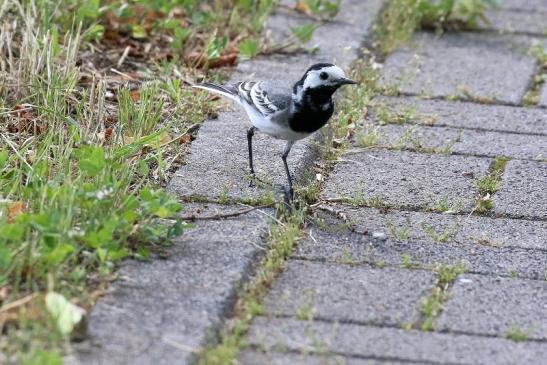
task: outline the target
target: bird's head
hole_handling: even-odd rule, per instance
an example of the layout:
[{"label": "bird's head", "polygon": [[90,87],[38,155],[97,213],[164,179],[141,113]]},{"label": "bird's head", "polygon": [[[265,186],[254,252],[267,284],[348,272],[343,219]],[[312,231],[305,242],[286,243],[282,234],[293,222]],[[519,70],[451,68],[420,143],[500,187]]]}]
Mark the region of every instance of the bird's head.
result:
[{"label": "bird's head", "polygon": [[343,70],[339,67],[329,63],[319,63],[312,66],[307,70],[302,79],[302,90],[313,89],[320,89],[329,90],[333,92],[343,85],[352,84],[356,84],[358,83],[348,78],[347,78]]}]

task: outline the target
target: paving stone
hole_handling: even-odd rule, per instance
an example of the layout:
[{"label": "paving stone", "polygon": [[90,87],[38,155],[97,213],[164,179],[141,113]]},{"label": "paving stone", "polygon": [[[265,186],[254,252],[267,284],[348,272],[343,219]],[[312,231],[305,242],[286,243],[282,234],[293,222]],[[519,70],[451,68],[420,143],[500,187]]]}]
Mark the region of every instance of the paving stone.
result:
[{"label": "paving stone", "polygon": [[291,351],[303,351],[341,354],[376,358],[385,360],[427,362],[435,364],[512,364],[541,364],[547,356],[547,343],[525,342],[516,343],[505,339],[464,335],[458,335],[391,328],[382,328],[347,324],[300,321],[293,319],[269,319],[262,317],[255,319],[246,339],[248,343],[265,350],[283,349]]},{"label": "paving stone", "polygon": [[487,15],[490,24],[484,24],[479,28],[483,29],[494,30],[506,32],[519,32],[536,35],[547,35],[547,26],[545,20],[547,17],[547,11],[543,12],[535,12],[531,13],[500,10],[492,10]]},{"label": "paving stone", "polygon": [[537,162],[513,160],[507,163],[500,190],[494,196],[494,208],[496,213],[501,214],[506,214],[512,216],[533,217],[531,218],[547,219],[547,162]]},{"label": "paving stone", "polygon": [[543,160],[547,158],[547,136],[508,133],[437,127],[430,127],[399,125],[387,125],[377,128],[380,135],[380,145],[400,148],[402,147],[420,151],[429,152],[467,154],[492,157],[501,156],[513,158]]},{"label": "paving stone", "polygon": [[474,178],[478,178],[487,174],[490,159],[464,156],[456,156],[436,155],[401,151],[375,150],[364,150],[355,152],[347,153],[341,157],[325,186],[324,197],[329,198],[350,198],[367,199],[376,197],[390,206],[398,206],[424,208],[433,208],[441,202],[448,202],[453,205],[460,204],[463,209],[472,210],[476,193]]},{"label": "paving stone", "polygon": [[[379,97],[374,100],[377,105],[373,110],[372,116],[383,110],[393,114],[407,114],[412,116],[410,123],[440,126],[458,127],[472,129],[492,131],[547,135],[547,122],[546,111],[542,109],[497,105],[478,104],[473,102],[449,101],[438,99],[422,99],[414,97]],[[378,121],[377,116],[371,119]]]},{"label": "paving stone", "polygon": [[[193,360],[192,349],[197,349],[215,339],[215,329],[229,312],[238,287],[249,274],[263,252],[259,246],[263,244],[261,238],[267,231],[268,219],[265,215],[273,213],[269,210],[261,214],[257,211],[242,216],[221,221],[199,221],[196,227],[176,240],[167,259],[144,262],[125,261],[119,271],[120,279],[111,284],[106,296],[100,299],[89,316],[89,342],[79,347],[80,351],[70,364],[107,364],[111,365],[126,364],[164,364],[187,363]],[[201,207],[195,214],[211,215],[218,211],[229,212],[239,208],[210,205]]]},{"label": "paving stone", "polygon": [[271,314],[293,316],[306,311],[315,318],[335,321],[398,325],[415,322],[420,317],[416,303],[435,286],[436,279],[434,273],[426,271],[410,271],[398,269],[376,269],[363,266],[358,267],[349,265],[300,261],[290,261],[287,267],[277,280],[265,300],[266,312]]},{"label": "paving stone", "polygon": [[536,60],[526,55],[521,47],[525,47],[520,38],[497,37],[490,35],[481,35],[468,33],[448,34],[440,37],[427,33],[416,35],[416,48],[405,47],[394,52],[387,58],[383,72],[382,84],[396,86],[401,92],[412,94],[424,94],[437,97],[458,96],[492,99],[502,103],[519,104],[529,85],[536,66]]},{"label": "paving stone", "polygon": [[[539,106],[547,107],[547,84],[544,84],[541,90],[540,98],[539,102]],[[545,113],[545,110],[543,110],[541,111]]]},{"label": "paving stone", "polygon": [[[365,359],[331,355],[307,355],[290,353],[274,352],[265,353],[248,349],[241,352],[238,360],[238,364],[243,365],[401,365],[409,363],[399,362],[385,361],[373,359]],[[412,364],[417,364],[413,362]]]},{"label": "paving stone", "polygon": [[464,275],[459,277],[451,291],[449,301],[445,304],[445,308],[434,327],[439,330],[456,331],[461,332],[494,335],[503,337],[511,330],[517,328],[525,332],[528,338],[543,340],[547,339],[547,291],[547,281],[526,280],[511,278],[487,277],[476,275]]},{"label": "paving stone", "polygon": [[[279,186],[286,186],[286,176],[281,156],[285,142],[274,139],[257,132],[253,140],[255,166],[258,176],[270,183],[268,188],[249,187],[249,181],[245,178],[248,173],[247,143],[246,130],[251,126],[245,114],[234,106],[234,111],[220,113],[218,119],[205,122],[199,131],[196,139],[193,143],[187,164],[179,169],[167,189],[185,197],[203,197],[213,199],[224,198],[250,199],[259,198],[279,191]],[[301,77],[306,68],[317,62],[335,62],[345,68],[358,57],[357,52],[380,8],[381,0],[358,1],[352,0],[344,3],[336,19],[343,20],[330,23],[316,30],[309,45],[320,45],[318,52],[293,55],[279,55],[241,63],[229,82],[261,78],[272,79],[285,84],[289,87]],[[289,165],[294,176],[298,179],[306,175],[306,170],[317,157],[316,140],[311,137],[295,144],[288,158]],[[290,31],[290,27],[302,25],[310,22],[309,18],[288,14],[282,10],[269,19],[268,26],[270,33],[280,35]]]},{"label": "paving stone", "polygon": [[294,258],[323,261],[330,261],[350,263],[369,263],[379,265],[403,265],[414,264],[424,267],[434,267],[439,264],[448,265],[464,264],[471,272],[493,275],[509,275],[515,273],[522,277],[537,279],[543,279],[547,270],[547,243],[545,239],[547,227],[546,222],[537,222],[479,217],[456,216],[445,214],[410,212],[384,212],[374,209],[358,209],[335,206],[335,210],[346,216],[347,220],[353,224],[355,232],[351,232],[338,220],[329,215],[322,215],[324,229],[312,226],[308,231],[308,236],[301,241],[293,254]]},{"label": "paving stone", "polygon": [[498,7],[502,9],[513,10],[517,12],[547,12],[547,3],[543,0],[504,0],[498,2]]}]

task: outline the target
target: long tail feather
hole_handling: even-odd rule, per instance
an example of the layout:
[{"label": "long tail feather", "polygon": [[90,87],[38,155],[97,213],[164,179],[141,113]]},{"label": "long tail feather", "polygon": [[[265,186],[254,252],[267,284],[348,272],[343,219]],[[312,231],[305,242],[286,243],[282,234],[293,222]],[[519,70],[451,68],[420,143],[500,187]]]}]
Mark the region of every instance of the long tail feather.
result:
[{"label": "long tail feather", "polygon": [[218,94],[222,96],[226,97],[239,103],[240,99],[238,95],[232,91],[223,86],[211,83],[201,83],[199,84],[193,85],[192,87],[201,89]]}]

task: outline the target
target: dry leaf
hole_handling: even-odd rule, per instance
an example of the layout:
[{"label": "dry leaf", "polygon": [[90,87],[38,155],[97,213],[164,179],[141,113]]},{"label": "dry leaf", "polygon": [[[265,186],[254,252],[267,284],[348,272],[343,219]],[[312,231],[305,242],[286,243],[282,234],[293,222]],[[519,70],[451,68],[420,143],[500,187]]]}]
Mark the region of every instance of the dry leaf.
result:
[{"label": "dry leaf", "polygon": [[183,135],[179,138],[179,143],[182,144],[186,144],[191,142],[192,140],[192,136],[189,134],[187,133]]},{"label": "dry leaf", "polygon": [[9,224],[14,222],[16,217],[26,212],[26,205],[24,202],[20,201],[16,201],[9,204],[8,209],[8,220]]},{"label": "dry leaf", "polygon": [[312,14],[312,11],[308,4],[304,2],[300,1],[294,6],[294,10],[305,14]]}]

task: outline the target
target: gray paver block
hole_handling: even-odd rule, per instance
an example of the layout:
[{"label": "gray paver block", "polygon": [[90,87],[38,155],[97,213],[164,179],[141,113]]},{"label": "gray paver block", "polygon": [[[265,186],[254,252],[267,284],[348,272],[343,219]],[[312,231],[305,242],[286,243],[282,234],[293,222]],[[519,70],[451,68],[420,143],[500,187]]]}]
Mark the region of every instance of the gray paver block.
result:
[{"label": "gray paver block", "polygon": [[486,277],[478,275],[464,275],[459,277],[450,293],[450,298],[445,307],[435,326],[437,330],[458,331],[462,332],[503,336],[514,327],[526,332],[528,338],[543,340],[547,339],[547,282],[543,281],[508,278]]},{"label": "gray paver block", "polygon": [[525,56],[523,51],[516,48],[523,44],[518,44],[517,39],[473,34],[447,34],[440,38],[434,35],[423,33],[416,36],[416,48],[402,48],[391,54],[386,61],[381,82],[386,85],[395,85],[402,93],[419,94],[444,97],[456,95],[467,97],[469,93],[474,97],[492,99],[509,104],[519,104],[528,87],[536,66],[536,60],[529,56]]},{"label": "gray paver block", "polygon": [[513,10],[517,11],[526,12],[547,12],[547,3],[543,0],[504,0],[498,2],[498,6],[503,9]]},{"label": "gray paver block", "polygon": [[512,160],[507,163],[500,190],[494,196],[494,208],[496,213],[501,214],[506,214],[512,216],[518,216],[547,219],[547,162],[539,162]]},{"label": "gray paver block", "polygon": [[448,201],[454,204],[460,204],[463,208],[468,210],[472,209],[476,192],[474,180],[471,176],[478,178],[487,174],[490,159],[464,156],[457,156],[435,155],[401,151],[375,150],[365,150],[346,154],[341,157],[325,186],[324,196],[328,198],[367,198],[378,197],[384,202],[391,206],[397,206],[425,208],[433,208],[440,202]]},{"label": "gray paver block", "polygon": [[401,113],[413,115],[410,123],[455,127],[493,131],[523,133],[547,135],[547,124],[546,111],[538,108],[529,108],[509,106],[480,104],[460,101],[449,101],[438,99],[422,99],[414,97],[380,97],[373,100],[377,106],[373,109],[373,114],[384,109],[391,113]]},{"label": "gray paver block", "polygon": [[[544,84],[541,90],[540,98],[539,103],[540,106],[547,107],[547,84]],[[541,111],[545,113],[545,110],[543,110]]]},{"label": "gray paver block", "polygon": [[420,316],[416,303],[434,287],[436,281],[434,273],[425,271],[410,271],[399,269],[378,269],[361,266],[301,261],[290,261],[287,267],[274,284],[272,289],[265,300],[266,311],[271,314],[294,316],[305,311],[316,318],[338,321],[396,325],[415,322]]},{"label": "gray paver block", "polygon": [[[238,364],[243,365],[401,365],[409,363],[377,360],[373,359],[364,359],[332,355],[316,355],[275,352],[270,352],[266,353],[252,350],[245,350],[240,353],[238,360]],[[412,364],[417,364],[413,362]]]},{"label": "gray paver block", "polygon": [[[102,364],[163,364],[186,363],[193,359],[192,349],[197,349],[214,339],[214,327],[219,325],[229,309],[235,296],[237,288],[251,271],[263,251],[259,247],[262,235],[266,234],[268,222],[264,214],[253,212],[242,216],[222,221],[199,221],[196,227],[175,240],[170,256],[166,259],[146,262],[125,261],[119,271],[120,279],[111,284],[106,296],[100,299],[90,314],[89,323],[90,349],[80,351],[74,364]],[[201,209],[199,214],[208,214],[221,210],[222,206],[209,206]],[[227,207],[228,213],[236,208]]]},{"label": "gray paver block", "polygon": [[412,330],[408,331],[394,328],[382,328],[347,324],[299,321],[292,319],[269,319],[262,317],[255,320],[247,336],[247,342],[262,349],[273,350],[280,348],[293,351],[305,351],[373,357],[388,360],[403,360],[444,364],[497,364],[501,365],[528,364],[541,364],[547,356],[547,344],[543,343],[526,342],[516,343],[505,339],[418,331]]},{"label": "gray paver block", "polygon": [[496,9],[487,13],[487,18],[490,24],[482,24],[481,29],[495,30],[505,32],[520,32],[537,35],[543,35],[547,34],[547,25],[545,21],[547,18],[547,10],[534,12],[510,11],[500,9]]},{"label": "gray paver block", "polygon": [[433,149],[439,152],[467,154],[492,157],[502,156],[513,158],[545,160],[547,156],[547,136],[541,135],[531,135],[460,129],[441,127],[431,127],[400,125],[386,125],[378,128],[380,135],[380,145],[400,148],[402,147],[416,150]]},{"label": "gray paver block", "polygon": [[[323,216],[326,225],[330,227],[330,232],[312,226],[308,232],[308,236],[301,241],[292,257],[310,260],[401,265],[405,260],[427,267],[433,267],[439,264],[448,265],[464,264],[472,272],[494,275],[509,275],[514,272],[523,277],[538,279],[544,279],[547,262],[545,235],[547,228],[546,222],[538,222],[480,217],[455,216],[444,214],[409,212],[384,212],[374,209],[359,209],[336,206],[337,210],[345,215],[355,226],[356,234],[338,225],[342,223],[328,215]],[[385,240],[372,238],[374,235],[385,236]]]}]

